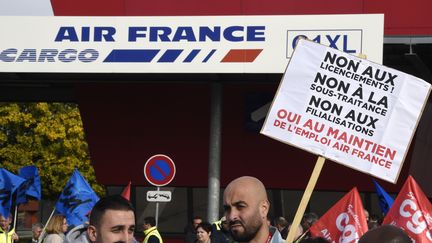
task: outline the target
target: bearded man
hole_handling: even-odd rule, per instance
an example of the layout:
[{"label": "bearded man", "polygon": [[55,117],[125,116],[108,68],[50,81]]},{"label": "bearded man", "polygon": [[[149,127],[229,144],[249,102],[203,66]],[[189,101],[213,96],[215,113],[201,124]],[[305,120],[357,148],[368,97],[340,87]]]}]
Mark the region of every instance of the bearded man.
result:
[{"label": "bearded man", "polygon": [[283,243],[284,241],[276,227],[268,226],[267,221],[267,216],[270,206],[265,188],[262,182],[254,177],[244,176],[239,178],[238,178],[229,183],[224,192],[223,200],[225,216],[229,224],[230,231],[235,241],[239,242],[262,243]]}]

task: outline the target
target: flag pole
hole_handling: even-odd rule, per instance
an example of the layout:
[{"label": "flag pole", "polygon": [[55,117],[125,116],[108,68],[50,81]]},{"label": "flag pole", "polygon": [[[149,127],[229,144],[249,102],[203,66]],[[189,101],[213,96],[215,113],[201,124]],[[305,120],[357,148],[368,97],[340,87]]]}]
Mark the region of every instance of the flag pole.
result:
[{"label": "flag pole", "polygon": [[14,219],[13,227],[15,230],[16,233],[16,228],[17,214],[17,210],[18,206],[16,205],[15,204],[15,208]]},{"label": "flag pole", "polygon": [[53,210],[44,226],[41,234],[38,240],[38,243],[40,243],[45,236],[45,231],[47,226],[50,221],[56,210],[56,207],[54,207]]},{"label": "flag pole", "polygon": [[288,243],[292,243],[294,239],[296,232],[305,211],[306,207],[309,202],[310,198],[315,186],[323,166],[325,161],[325,157],[318,156],[318,158],[304,193],[299,206],[296,213],[292,224],[291,227],[292,230],[289,231],[287,238],[285,242]]}]

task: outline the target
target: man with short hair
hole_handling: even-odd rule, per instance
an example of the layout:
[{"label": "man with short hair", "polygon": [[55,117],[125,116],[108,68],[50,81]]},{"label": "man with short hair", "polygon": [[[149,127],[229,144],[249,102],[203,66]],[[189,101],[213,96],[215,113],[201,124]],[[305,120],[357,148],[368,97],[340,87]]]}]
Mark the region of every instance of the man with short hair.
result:
[{"label": "man with short hair", "polygon": [[404,232],[404,230],[396,226],[392,225],[383,225],[376,228],[368,231],[360,237],[358,243],[411,243],[413,242],[409,236]]},{"label": "man with short hair", "polygon": [[43,224],[39,223],[34,223],[32,226],[32,236],[31,243],[38,243],[39,237],[40,237],[43,230]]},{"label": "man with short hair", "polygon": [[101,199],[96,203],[91,212],[89,224],[87,231],[89,240],[93,243],[111,243],[115,242],[130,243],[134,242],[135,218],[134,209],[130,202],[120,195],[113,195]]},{"label": "man with short hair", "polygon": [[10,213],[9,217],[5,218],[4,216],[0,215],[0,243],[13,243],[14,241],[18,241],[19,239],[18,235],[15,233],[15,229],[13,227],[11,230],[10,225],[12,221],[12,216]]},{"label": "man with short hair", "polygon": [[267,226],[267,216],[270,206],[265,188],[262,182],[256,178],[248,176],[245,176],[238,178],[229,183],[224,192],[223,200],[223,204],[226,218],[229,223],[230,231],[235,241],[240,242],[263,243],[283,243],[284,241],[276,228]]},{"label": "man with short hair", "polygon": [[310,213],[305,213],[302,218],[300,225],[301,225],[304,233],[301,237],[301,238],[306,239],[311,237],[311,233],[309,230],[310,227],[319,219],[318,215],[312,212],[308,212]]},{"label": "man with short hair", "polygon": [[202,217],[200,216],[195,216],[192,221],[193,228],[196,229],[196,228],[199,224],[203,222]]},{"label": "man with short hair", "polygon": [[278,217],[274,220],[274,224],[277,229],[278,229],[281,234],[281,237],[284,239],[286,239],[288,232],[288,224],[287,220],[283,217]]},{"label": "man with short hair", "polygon": [[185,239],[185,243],[195,243],[197,239],[196,236],[196,228],[199,224],[203,222],[202,217],[200,216],[194,216],[191,223],[188,224],[185,228],[185,232],[186,234]]},{"label": "man with short hair", "polygon": [[156,227],[155,218],[153,217],[148,217],[144,218],[144,239],[143,243],[163,243],[162,237],[161,236]]},{"label": "man with short hair", "polygon": [[302,226],[304,231],[310,230],[308,229],[319,219],[318,215],[312,212],[309,213],[305,213],[302,218],[301,222],[301,226]]}]

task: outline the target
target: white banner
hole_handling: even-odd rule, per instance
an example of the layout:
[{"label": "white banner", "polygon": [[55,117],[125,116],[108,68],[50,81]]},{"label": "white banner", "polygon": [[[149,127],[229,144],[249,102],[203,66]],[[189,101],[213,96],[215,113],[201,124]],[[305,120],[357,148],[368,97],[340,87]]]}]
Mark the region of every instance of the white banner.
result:
[{"label": "white banner", "polygon": [[375,176],[390,182],[396,182],[411,140],[430,90],[430,84],[420,79],[398,71],[339,51],[310,41],[301,40],[298,45],[287,68],[271,107],[261,132],[268,136],[337,162],[352,168]]},{"label": "white banner", "polygon": [[366,53],[369,59],[379,63],[382,63],[384,18],[383,14],[366,14],[364,15],[307,15],[285,16],[208,16],[132,17],[54,17],[4,16],[0,17],[0,72],[75,72],[86,73],[90,72],[117,73],[283,73],[292,53],[299,35],[351,54]]}]

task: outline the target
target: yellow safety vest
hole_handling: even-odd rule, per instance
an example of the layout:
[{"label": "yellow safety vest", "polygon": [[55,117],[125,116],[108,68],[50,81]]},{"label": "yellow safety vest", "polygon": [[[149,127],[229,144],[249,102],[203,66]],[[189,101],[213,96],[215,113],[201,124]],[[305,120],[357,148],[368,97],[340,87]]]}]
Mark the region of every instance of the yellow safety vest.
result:
[{"label": "yellow safety vest", "polygon": [[144,231],[145,239],[144,237],[143,243],[147,243],[150,237],[151,236],[155,236],[159,239],[159,243],[163,243],[163,242],[162,238],[160,234],[156,228],[155,226],[152,227]]},{"label": "yellow safety vest", "polygon": [[13,229],[8,232],[5,232],[1,227],[0,229],[0,243],[13,243],[12,235],[15,233],[15,230]]},{"label": "yellow safety vest", "polygon": [[217,221],[216,221],[213,223],[216,227],[217,230],[220,231],[222,227],[222,222],[223,221],[219,220]]}]

